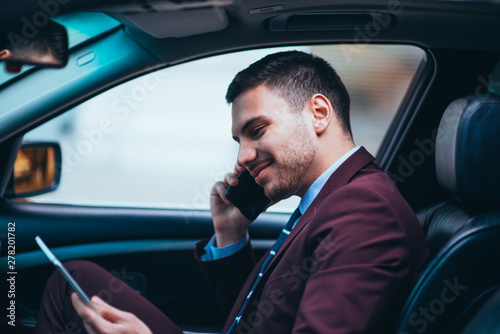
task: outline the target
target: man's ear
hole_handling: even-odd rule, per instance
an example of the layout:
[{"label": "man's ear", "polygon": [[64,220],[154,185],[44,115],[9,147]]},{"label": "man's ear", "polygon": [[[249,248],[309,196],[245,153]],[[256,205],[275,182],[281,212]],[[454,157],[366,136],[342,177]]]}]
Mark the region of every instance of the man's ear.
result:
[{"label": "man's ear", "polygon": [[12,53],[9,49],[5,49],[1,51],[0,52],[0,61],[6,60],[5,65],[6,72],[14,74],[16,74],[20,72],[22,68],[22,65],[16,64],[14,64],[8,61],[8,60],[12,58]]},{"label": "man's ear", "polygon": [[311,97],[310,103],[312,112],[313,120],[313,126],[315,130],[318,135],[322,133],[327,129],[329,125],[332,120],[333,114],[333,109],[331,104],[329,100],[324,95],[320,94],[316,94]]},{"label": "man's ear", "polygon": [[0,52],[0,61],[3,60],[10,59],[12,56],[12,54],[10,50],[6,49],[5,49],[1,51]]}]

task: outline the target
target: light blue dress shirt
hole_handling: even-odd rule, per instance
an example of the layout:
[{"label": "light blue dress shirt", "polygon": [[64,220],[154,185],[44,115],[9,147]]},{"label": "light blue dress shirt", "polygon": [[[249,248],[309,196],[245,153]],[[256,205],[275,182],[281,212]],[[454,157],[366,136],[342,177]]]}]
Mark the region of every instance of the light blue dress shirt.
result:
[{"label": "light blue dress shirt", "polygon": [[[299,204],[299,210],[301,214],[305,213],[308,208],[314,200],[330,177],[338,167],[360,148],[360,146],[356,146],[344,155],[333,164],[322,174],[318,177],[308,189],[302,198]],[[249,240],[248,232],[247,235],[241,240],[228,246],[217,248],[216,243],[215,234],[205,247],[206,253],[201,256],[201,261],[208,261],[217,260],[234,254],[245,247]],[[293,225],[294,227],[300,218],[300,216]]]}]

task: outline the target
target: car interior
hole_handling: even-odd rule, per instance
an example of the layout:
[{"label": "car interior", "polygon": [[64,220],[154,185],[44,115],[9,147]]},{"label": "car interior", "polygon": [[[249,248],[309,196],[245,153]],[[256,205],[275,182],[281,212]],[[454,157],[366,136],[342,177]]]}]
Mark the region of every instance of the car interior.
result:
[{"label": "car interior", "polygon": [[[417,214],[426,235],[432,259],[410,297],[403,312],[400,325],[400,332],[413,332],[410,328],[417,327],[417,331],[433,333],[448,332],[472,333],[483,332],[492,333],[498,331],[498,325],[494,320],[494,314],[498,308],[499,298],[497,288],[500,280],[499,271],[490,265],[498,255],[497,236],[500,216],[496,188],[491,186],[490,182],[499,182],[489,178],[495,167],[488,155],[498,148],[498,140],[495,134],[498,123],[500,96],[493,95],[486,98],[470,95],[453,101],[447,108],[440,122],[437,134],[435,147],[437,180],[444,193],[448,194],[447,199],[420,210]],[[429,315],[422,311],[422,306],[430,309]]]},{"label": "car interior", "polygon": [[[201,333],[220,333],[226,318],[192,256],[194,243],[213,234],[210,212],[205,210],[159,209],[31,202],[29,196],[55,190],[61,177],[61,153],[58,144],[45,143],[56,166],[49,182],[40,189],[22,191],[15,188],[13,170],[20,149],[36,149],[38,144],[23,143],[23,135],[103,92],[148,73],[211,56],[239,51],[281,46],[337,44],[370,45],[413,45],[425,51],[426,61],[421,63],[385,135],[376,156],[377,164],[392,177],[397,187],[416,213],[425,232],[431,253],[427,267],[409,296],[403,310],[393,310],[400,315],[395,333],[496,333],[500,331],[497,311],[500,306],[500,269],[495,264],[500,255],[500,178],[497,172],[500,161],[500,42],[500,5],[494,1],[323,1],[213,0],[73,1],[54,0],[45,2],[28,1],[22,5],[12,3],[0,5],[0,11],[11,14],[0,25],[0,35],[6,37],[10,31],[21,31],[26,18],[53,17],[54,21],[68,13],[88,11],[102,16],[94,30],[78,37],[78,43],[69,43],[66,58],[58,66],[26,62],[21,72],[0,83],[0,218],[2,222],[16,222],[15,237],[17,327],[9,325],[5,316],[0,322],[0,333],[32,333],[43,288],[53,269],[33,240],[39,234],[61,260],[88,259],[106,268],[149,299],[185,331]],[[258,258],[271,247],[290,214],[286,213],[263,213],[249,228]],[[7,274],[9,236],[6,227],[0,232],[2,277]],[[167,268],[180,268],[174,272]]]}]

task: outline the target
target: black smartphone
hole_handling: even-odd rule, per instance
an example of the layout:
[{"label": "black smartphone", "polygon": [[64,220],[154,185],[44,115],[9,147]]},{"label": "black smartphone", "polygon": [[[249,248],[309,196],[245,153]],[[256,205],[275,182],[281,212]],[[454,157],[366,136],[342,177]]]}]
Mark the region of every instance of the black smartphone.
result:
[{"label": "black smartphone", "polygon": [[248,219],[252,221],[256,219],[261,212],[266,208],[270,201],[265,195],[264,190],[261,186],[258,185],[248,171],[245,171],[238,176],[238,185],[229,187],[226,191],[226,197],[234,206],[238,208],[243,215]]}]

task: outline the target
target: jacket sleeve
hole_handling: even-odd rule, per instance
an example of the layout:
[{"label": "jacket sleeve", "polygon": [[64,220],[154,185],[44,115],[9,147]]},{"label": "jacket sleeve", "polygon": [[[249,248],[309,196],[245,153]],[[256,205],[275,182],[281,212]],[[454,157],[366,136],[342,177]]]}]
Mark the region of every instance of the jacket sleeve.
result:
[{"label": "jacket sleeve", "polygon": [[255,264],[255,259],[250,241],[243,249],[232,255],[221,259],[210,261],[201,261],[200,256],[205,253],[204,247],[210,239],[201,240],[196,246],[195,251],[195,257],[199,264],[201,269],[214,292],[224,311],[229,314],[244,284]]},{"label": "jacket sleeve", "polygon": [[335,194],[330,206],[319,206],[309,229],[309,240],[314,241],[311,246],[314,262],[301,300],[292,333],[330,333],[334,334],[355,333],[387,333],[387,328],[397,320],[398,309],[409,290],[409,274],[410,270],[408,244],[401,217],[392,203],[375,191],[364,188],[346,187],[340,193]]}]

